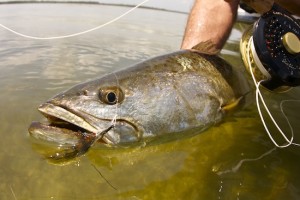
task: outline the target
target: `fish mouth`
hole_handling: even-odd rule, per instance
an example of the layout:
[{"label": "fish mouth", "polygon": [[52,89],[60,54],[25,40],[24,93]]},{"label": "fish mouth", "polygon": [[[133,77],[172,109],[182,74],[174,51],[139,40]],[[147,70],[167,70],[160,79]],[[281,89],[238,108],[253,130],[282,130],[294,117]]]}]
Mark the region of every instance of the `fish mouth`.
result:
[{"label": "fish mouth", "polygon": [[[96,128],[87,122],[81,117],[75,114],[71,111],[65,108],[49,103],[43,103],[38,109],[47,119],[46,123],[37,122],[33,122],[28,129],[31,136],[54,142],[59,142],[57,143],[62,144],[63,142],[62,138],[67,136],[80,138],[83,133],[90,136],[94,135],[98,132]],[[68,144],[67,140],[66,141]]]},{"label": "fish mouth", "polygon": [[87,122],[84,118],[75,112],[67,108],[47,102],[41,105],[38,109],[46,118],[48,122],[32,122],[28,129],[28,131],[31,136],[39,141],[54,144],[58,147],[63,147],[64,151],[48,156],[57,160],[73,158],[83,154],[97,141],[105,143],[109,143],[109,140],[103,136],[114,126],[111,125],[107,128],[102,131],[98,131],[96,127]]}]

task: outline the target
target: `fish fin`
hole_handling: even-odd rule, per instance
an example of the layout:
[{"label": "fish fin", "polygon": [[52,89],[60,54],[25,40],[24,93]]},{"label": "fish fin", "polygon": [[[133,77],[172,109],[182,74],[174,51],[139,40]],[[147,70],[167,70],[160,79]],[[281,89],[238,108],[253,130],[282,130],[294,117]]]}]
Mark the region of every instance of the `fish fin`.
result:
[{"label": "fish fin", "polygon": [[222,106],[223,107],[221,107],[224,112],[229,112],[233,110],[239,106],[241,102],[241,101],[243,98],[243,96],[242,96],[237,99],[233,99],[235,100],[229,101],[231,102],[227,104]]},{"label": "fish fin", "polygon": [[202,42],[201,42],[196,45],[192,47],[192,49],[198,52],[210,55],[214,55],[219,53],[220,51],[220,49],[217,49],[215,44],[210,40]]}]

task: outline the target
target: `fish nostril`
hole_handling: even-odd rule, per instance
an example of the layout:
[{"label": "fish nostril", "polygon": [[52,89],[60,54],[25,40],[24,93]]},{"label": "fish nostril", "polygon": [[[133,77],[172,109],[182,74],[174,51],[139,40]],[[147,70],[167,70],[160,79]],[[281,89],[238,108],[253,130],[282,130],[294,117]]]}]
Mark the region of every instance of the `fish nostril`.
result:
[{"label": "fish nostril", "polygon": [[83,95],[88,96],[88,90],[84,90],[83,93]]},{"label": "fish nostril", "polygon": [[78,97],[79,96],[88,96],[88,90],[82,90],[76,93]]}]

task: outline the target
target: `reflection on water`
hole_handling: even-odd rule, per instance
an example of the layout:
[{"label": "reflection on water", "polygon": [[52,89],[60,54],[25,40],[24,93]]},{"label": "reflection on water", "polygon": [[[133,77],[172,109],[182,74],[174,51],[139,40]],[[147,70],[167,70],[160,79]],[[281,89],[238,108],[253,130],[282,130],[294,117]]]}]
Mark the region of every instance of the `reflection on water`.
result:
[{"label": "reflection on water", "polygon": [[[35,108],[42,102],[59,92],[75,84],[130,65],[141,60],[178,49],[187,16],[168,12],[138,9],[126,18],[100,30],[80,37],[50,41],[38,41],[21,38],[4,30],[0,30],[0,95],[0,132],[1,136],[0,145],[0,183],[1,199],[211,199],[300,199],[299,150],[295,147],[281,150],[277,149],[265,156],[261,156],[274,147],[263,128],[254,105],[234,115],[221,124],[199,135],[171,142],[143,147],[111,149],[96,146],[84,156],[65,166],[49,164],[35,151],[37,147],[31,143],[27,133],[27,128],[31,121],[42,118]],[[0,5],[0,18],[2,23],[31,35],[49,36],[75,32],[101,24],[125,11],[129,8],[93,5],[65,4],[17,4],[13,5]],[[237,67],[243,67],[238,52],[238,45],[241,34],[246,25],[237,24],[230,39],[222,52],[224,57]],[[280,101],[286,99],[297,99],[300,89],[295,89],[286,94],[277,94],[264,92],[267,102],[280,120],[282,126],[288,131],[287,125],[280,113]],[[299,110],[299,103],[293,102],[283,106],[293,127],[298,131],[297,114],[294,110]],[[241,160],[245,160],[240,166]]]}]

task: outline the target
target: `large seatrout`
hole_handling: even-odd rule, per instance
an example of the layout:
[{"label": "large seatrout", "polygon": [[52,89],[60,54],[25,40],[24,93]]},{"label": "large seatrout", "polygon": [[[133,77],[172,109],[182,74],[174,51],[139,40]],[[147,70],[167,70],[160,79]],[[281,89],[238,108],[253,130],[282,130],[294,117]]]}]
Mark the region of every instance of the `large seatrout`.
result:
[{"label": "large seatrout", "polygon": [[97,79],[77,85],[70,89],[57,95],[40,106],[39,110],[48,118],[49,124],[43,124],[35,121],[29,128],[29,132],[33,137],[62,144],[67,143],[73,144],[79,152],[93,144],[96,139],[111,145],[138,141],[160,135],[186,131],[193,129],[203,130],[221,121],[225,115],[227,110],[237,105],[243,96],[249,92],[245,79],[225,61],[216,55],[205,54],[197,50],[184,50],[149,59],[124,70],[109,74]]}]

